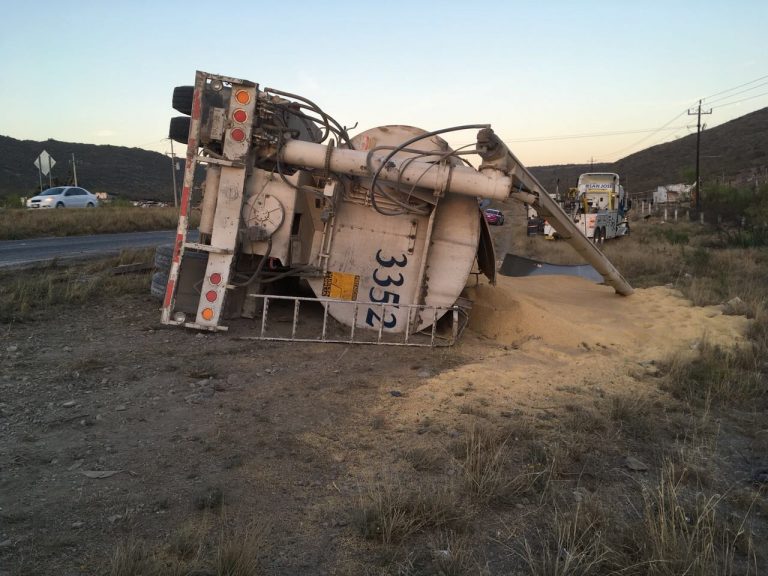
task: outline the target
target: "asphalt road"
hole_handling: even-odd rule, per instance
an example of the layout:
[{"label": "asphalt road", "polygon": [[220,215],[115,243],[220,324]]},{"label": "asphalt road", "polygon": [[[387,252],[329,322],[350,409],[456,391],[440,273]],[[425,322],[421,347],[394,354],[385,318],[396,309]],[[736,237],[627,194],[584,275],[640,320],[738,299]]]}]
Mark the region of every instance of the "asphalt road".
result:
[{"label": "asphalt road", "polygon": [[[0,241],[0,269],[31,266],[56,260],[87,259],[113,254],[118,254],[121,250],[128,249],[152,247],[173,242],[176,230],[92,235],[88,236],[54,237],[7,241]],[[195,241],[197,234],[195,230],[194,235],[190,232],[190,240]]]}]

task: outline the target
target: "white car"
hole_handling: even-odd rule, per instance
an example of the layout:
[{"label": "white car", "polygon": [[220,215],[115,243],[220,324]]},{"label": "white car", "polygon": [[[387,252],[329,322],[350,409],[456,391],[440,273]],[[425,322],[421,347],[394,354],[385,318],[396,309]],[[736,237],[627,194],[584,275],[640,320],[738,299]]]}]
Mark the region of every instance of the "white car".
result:
[{"label": "white car", "polygon": [[96,196],[83,188],[71,186],[60,186],[51,188],[27,200],[27,208],[93,208],[98,206],[99,202]]}]

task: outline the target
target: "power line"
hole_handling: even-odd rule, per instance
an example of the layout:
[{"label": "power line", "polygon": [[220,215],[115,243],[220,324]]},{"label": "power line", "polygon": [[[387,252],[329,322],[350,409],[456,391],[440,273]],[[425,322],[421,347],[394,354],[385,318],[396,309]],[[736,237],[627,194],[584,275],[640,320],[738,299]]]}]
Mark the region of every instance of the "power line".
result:
[{"label": "power line", "polygon": [[718,102],[732,98],[741,94],[747,93],[762,87],[768,84],[768,80],[767,80],[749,88],[724,96],[717,98],[713,100],[706,100],[707,104],[712,105]]},{"label": "power line", "polygon": [[633,148],[662,131],[666,130],[672,122],[687,114],[687,109],[686,109],[660,127],[656,129],[646,136],[629,145],[605,155],[606,158],[613,157]]},{"label": "power line", "polygon": [[712,109],[719,109],[728,106],[737,104],[763,96],[768,95],[768,92],[763,92],[763,93],[755,95],[733,102],[728,102],[717,106]]},{"label": "power line", "polygon": [[[638,134],[657,131],[662,129],[638,129],[636,130],[614,131],[591,133],[550,136],[532,137],[517,139],[504,140],[505,143],[521,143],[526,142],[549,141],[576,139],[613,136],[633,134]],[[663,128],[663,130],[677,130],[684,126],[676,126],[674,127]]]},{"label": "power line", "polygon": [[766,79],[768,79],[768,75],[766,75],[750,81],[728,89],[718,92],[703,98],[703,100],[707,100],[716,96],[730,92],[757,82]]}]

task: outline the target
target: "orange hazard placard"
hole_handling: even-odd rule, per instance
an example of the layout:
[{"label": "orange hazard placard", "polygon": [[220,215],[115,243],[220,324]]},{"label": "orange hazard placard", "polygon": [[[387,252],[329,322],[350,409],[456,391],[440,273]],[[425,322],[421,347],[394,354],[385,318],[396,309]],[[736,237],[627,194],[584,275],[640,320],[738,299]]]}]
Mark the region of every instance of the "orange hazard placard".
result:
[{"label": "orange hazard placard", "polygon": [[359,285],[360,279],[359,275],[336,272],[328,272],[324,275],[323,284],[322,296],[336,299],[353,301],[357,299]]}]

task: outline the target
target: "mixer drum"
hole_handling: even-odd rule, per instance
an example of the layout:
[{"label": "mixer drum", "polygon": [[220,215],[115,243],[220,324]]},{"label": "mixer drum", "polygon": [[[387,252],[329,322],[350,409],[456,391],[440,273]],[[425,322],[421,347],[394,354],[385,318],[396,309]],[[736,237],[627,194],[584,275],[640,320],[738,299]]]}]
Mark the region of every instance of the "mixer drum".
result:
[{"label": "mixer drum", "polygon": [[[363,182],[359,187],[346,189],[325,234],[325,252],[328,256],[326,277],[309,279],[309,284],[317,297],[388,304],[382,315],[381,306],[361,304],[357,310],[348,304],[328,304],[328,314],[343,324],[389,332],[417,331],[429,327],[436,319],[433,310],[420,311],[406,307],[411,304],[423,304],[430,307],[452,307],[463,289],[473,266],[480,238],[481,220],[477,199],[467,196],[447,193],[441,199],[416,188],[413,183],[401,183],[399,190],[384,184],[382,189],[400,202],[376,194],[376,206],[386,214],[379,213],[371,204],[368,182]],[[361,133],[351,140],[355,149],[362,150],[396,146],[425,131],[409,126],[383,126]],[[432,154],[419,156],[418,152],[397,152],[396,161],[416,156],[421,160],[434,161],[434,171],[443,156],[434,152],[449,152],[448,143],[437,137],[430,137],[407,146],[409,150],[421,150]],[[393,216],[389,213],[402,212],[402,204],[410,204],[411,210]],[[383,157],[392,150],[374,150],[374,156]],[[442,310],[437,315],[438,320],[446,311]],[[454,156],[448,162],[459,163]]]}]

